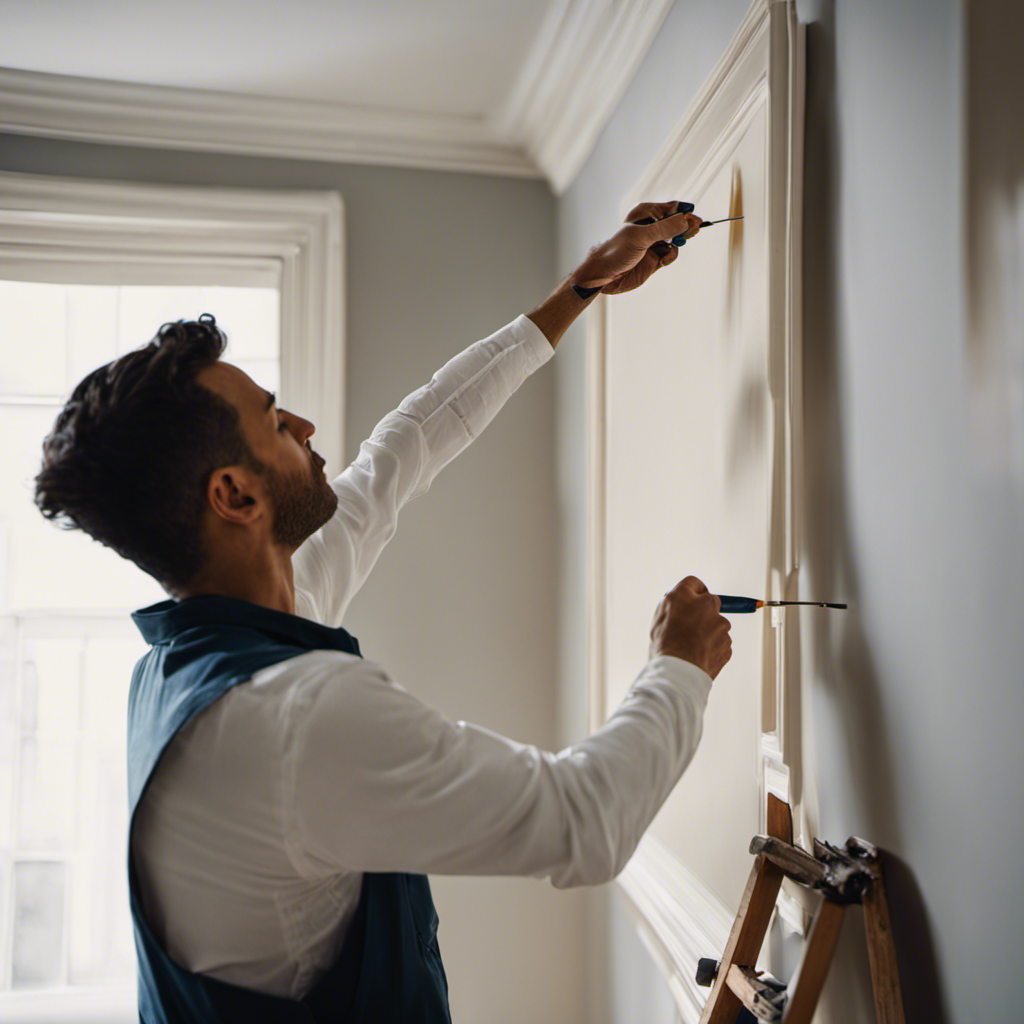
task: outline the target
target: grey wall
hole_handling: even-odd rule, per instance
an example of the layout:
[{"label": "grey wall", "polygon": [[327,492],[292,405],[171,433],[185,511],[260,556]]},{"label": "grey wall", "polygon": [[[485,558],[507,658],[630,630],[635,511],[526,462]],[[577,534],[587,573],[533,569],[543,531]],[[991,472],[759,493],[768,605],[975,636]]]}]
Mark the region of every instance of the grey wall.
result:
[{"label": "grey wall", "polygon": [[[1024,889],[1016,882],[1024,824],[1019,813],[1022,765],[1024,554],[1019,483],[981,469],[967,415],[971,400],[965,327],[964,80],[960,5],[953,0],[797,0],[800,19],[808,24],[804,268],[806,451],[810,510],[806,589],[852,603],[851,611],[816,628],[805,679],[823,837],[836,843],[855,833],[886,847],[908,1019],[965,1022],[1017,1019],[1012,976],[1024,907]],[[559,203],[559,269],[568,273],[594,243],[615,229],[619,202],[693,98],[748,8],[746,0],[709,4],[679,0],[588,163]],[[583,521],[583,327],[578,323],[559,347],[556,380],[561,569],[560,661],[566,686],[560,707],[564,729],[574,731],[584,719],[584,549],[574,523]],[[847,923],[826,996],[840,1021],[874,1019],[855,987],[868,985],[859,912]],[[609,944],[641,954],[614,918]],[[589,977],[604,977],[612,955],[599,949]],[[612,1020],[628,1019],[613,995]],[[648,960],[650,985],[661,984]]]},{"label": "grey wall", "polygon": [[[554,288],[555,200],[544,181],[90,144],[3,134],[0,138],[0,168],[11,171],[182,185],[339,190],[345,207],[347,319],[346,447],[349,461],[377,421],[463,348],[537,305]],[[554,537],[553,376],[550,364],[528,380],[484,435],[438,477],[429,493],[405,508],[400,528],[351,608],[346,624],[396,680],[453,719],[469,720],[519,740],[556,750]],[[545,1020],[574,1021],[583,996],[582,898],[533,879],[436,878],[432,879],[455,1018],[464,1021]]]}]

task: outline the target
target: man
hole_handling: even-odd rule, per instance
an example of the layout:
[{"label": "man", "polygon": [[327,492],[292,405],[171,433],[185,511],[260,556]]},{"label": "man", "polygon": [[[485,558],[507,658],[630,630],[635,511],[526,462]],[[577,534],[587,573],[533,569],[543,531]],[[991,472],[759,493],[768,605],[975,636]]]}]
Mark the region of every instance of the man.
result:
[{"label": "man", "polygon": [[730,657],[729,625],[703,583],[689,576],[663,598],[652,625],[650,661],[617,711],[600,731],[556,755],[444,717],[386,676],[339,623],[395,529],[397,513],[476,437],[528,375],[545,363],[593,291],[628,292],[679,256],[667,239],[697,234],[701,221],[675,203],[641,203],[622,226],[538,307],[457,356],[378,424],[354,463],[330,484],[310,443],[314,424],[285,409],[238,368],[219,360],[225,343],[212,318],[169,324],[147,345],[93,372],[79,384],[46,441],[35,497],[43,514],[84,530],[157,578],[172,598],[132,614],[152,649],[135,667],[129,701],[129,884],[138,959],[140,1016],[144,1024],[224,1024],[235,1022],[396,1024],[451,1021],[427,873],[548,876],[556,889],[607,882],[620,872],[694,753],[710,684]]}]

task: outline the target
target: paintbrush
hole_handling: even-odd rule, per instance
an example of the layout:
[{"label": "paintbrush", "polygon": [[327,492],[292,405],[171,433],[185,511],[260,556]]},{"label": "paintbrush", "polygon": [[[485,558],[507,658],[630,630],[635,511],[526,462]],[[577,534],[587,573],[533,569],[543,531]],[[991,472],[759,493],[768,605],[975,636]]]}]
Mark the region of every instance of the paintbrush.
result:
[{"label": "paintbrush", "polygon": [[723,218],[712,221],[703,221],[700,226],[702,229],[711,226],[725,222],[743,219],[743,215],[738,215],[740,216]]},{"label": "paintbrush", "polygon": [[807,601],[787,601],[783,600],[771,601],[763,601],[754,598],[730,595],[718,595],[721,602],[721,614],[752,613],[762,607],[768,607],[800,605],[838,609],[847,609],[848,605],[838,603]]}]

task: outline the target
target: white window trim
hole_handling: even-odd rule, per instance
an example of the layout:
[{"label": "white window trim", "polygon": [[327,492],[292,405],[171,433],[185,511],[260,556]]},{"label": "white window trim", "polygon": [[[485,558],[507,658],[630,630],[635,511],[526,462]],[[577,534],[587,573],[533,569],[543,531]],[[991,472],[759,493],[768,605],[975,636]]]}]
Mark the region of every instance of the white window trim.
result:
[{"label": "white window trim", "polygon": [[[127,284],[189,283],[213,285],[278,285],[281,297],[279,401],[317,424],[318,452],[340,473],[344,455],[345,352],[342,199],[337,191],[311,191],[192,188],[0,172],[0,276],[13,279],[79,283]],[[136,982],[123,985],[0,993],[3,1020],[9,1024],[41,1024],[45,1021],[85,1022],[100,1019],[116,1024],[137,1022]],[[197,316],[198,311],[184,311],[182,317]]]},{"label": "white window trim", "polygon": [[281,294],[281,369],[279,401],[317,424],[317,448],[337,475],[343,467],[345,370],[343,243],[343,205],[339,192],[178,187],[0,172],[0,268],[7,277],[87,283],[193,283],[232,285],[279,283]]},{"label": "white window trim", "polygon": [[[787,452],[782,492],[778,497],[786,546],[775,587],[792,598],[800,568],[802,495],[801,294],[801,233],[804,97],[804,27],[798,23],[794,0],[755,0],[715,68],[636,186],[622,199],[622,216],[638,203],[683,190],[707,174],[719,151],[742,124],[754,100],[768,91],[768,232],[773,241],[768,271],[769,345],[783,355],[782,416],[776,430]],[[640,935],[667,980],[683,1020],[697,1022],[707,995],[693,980],[698,958],[721,956],[734,915],[680,859],[651,835],[646,835],[616,883]],[[590,732],[599,728],[607,718],[607,684],[604,645],[606,630],[606,522],[607,297],[599,296],[587,314],[588,560],[588,671]],[[812,767],[802,761],[799,713],[799,633],[793,618],[774,631],[777,683],[762,694],[773,710],[770,725],[763,719],[757,757],[762,831],[765,826],[767,792],[771,792],[792,805],[795,841],[806,841],[809,820],[818,820],[806,783]],[[784,888],[776,905],[779,915],[789,928],[804,933],[808,919],[802,903]],[[800,780],[791,787],[791,774]]]},{"label": "white window trim", "polygon": [[56,1021],[66,1024],[95,1024],[99,1021],[109,1024],[139,1024],[136,982],[129,985],[82,987],[49,990],[44,992],[5,992],[1,1003],[3,1024],[52,1024]]}]

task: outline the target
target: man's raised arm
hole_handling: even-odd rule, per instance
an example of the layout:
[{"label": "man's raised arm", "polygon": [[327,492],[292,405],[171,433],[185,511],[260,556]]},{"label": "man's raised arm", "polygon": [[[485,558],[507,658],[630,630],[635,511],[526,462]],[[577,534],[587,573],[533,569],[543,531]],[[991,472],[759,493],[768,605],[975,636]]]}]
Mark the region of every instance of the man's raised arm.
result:
[{"label": "man's raised arm", "polygon": [[653,216],[656,222],[644,226],[628,223],[607,242],[592,249],[582,264],[537,307],[454,357],[434,375],[430,383],[408,396],[395,411],[383,418],[360,448],[359,457],[331,484],[340,499],[334,517],[297,550],[292,558],[297,610],[329,625],[339,626],[347,607],[395,531],[398,513],[404,504],[428,490],[436,474],[475,439],[529,375],[550,359],[563,333],[589,302],[572,287],[597,288],[609,294],[631,290],[677,257],[678,249],[665,246],[664,239],[686,232],[689,238],[699,229],[700,219],[690,214],[672,214],[674,203],[642,204],[631,211],[630,220]]}]

